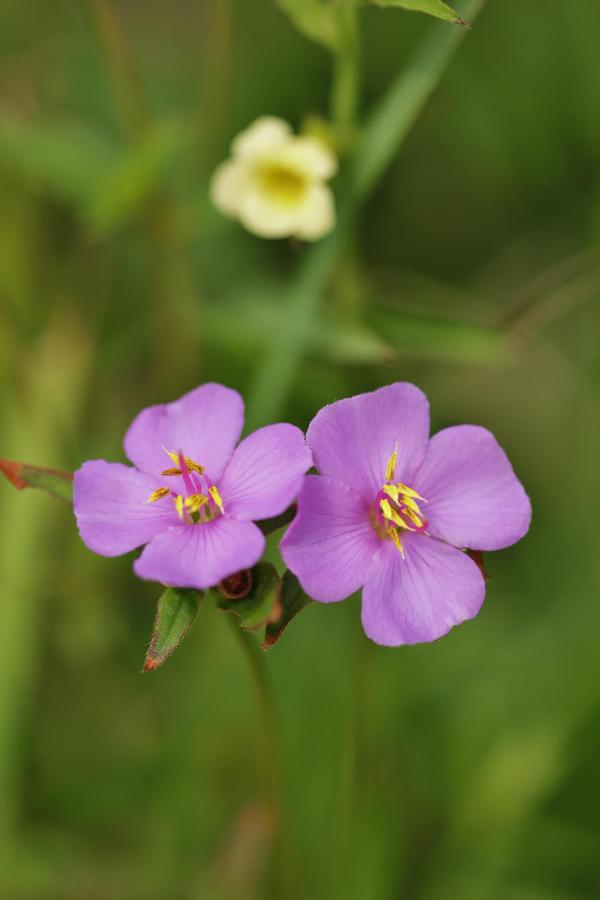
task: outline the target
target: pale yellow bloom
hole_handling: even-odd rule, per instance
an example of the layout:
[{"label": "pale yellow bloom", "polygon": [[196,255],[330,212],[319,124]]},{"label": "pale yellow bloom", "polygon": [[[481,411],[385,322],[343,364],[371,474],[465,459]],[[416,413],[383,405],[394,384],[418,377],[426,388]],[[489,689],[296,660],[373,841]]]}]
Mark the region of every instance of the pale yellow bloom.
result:
[{"label": "pale yellow bloom", "polygon": [[337,162],[333,153],[324,143],[313,137],[295,136],[286,122],[276,117],[264,116],[256,120],[251,126],[236,137],[231,148],[231,159],[223,163],[216,169],[211,182],[211,198],[216,207],[225,214],[239,220],[249,231],[266,238],[275,238],[292,236],[306,240],[318,239],[331,230],[335,223],[335,209],[332,191],[325,182],[336,173]]}]

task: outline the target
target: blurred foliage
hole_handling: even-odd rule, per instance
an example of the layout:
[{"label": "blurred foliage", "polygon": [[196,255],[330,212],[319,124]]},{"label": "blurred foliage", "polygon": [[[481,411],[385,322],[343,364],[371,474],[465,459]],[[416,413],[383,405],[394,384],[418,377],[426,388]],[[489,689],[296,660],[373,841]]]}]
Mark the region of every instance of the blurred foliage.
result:
[{"label": "blurred foliage", "polygon": [[[598,512],[600,432],[600,225],[599,8],[597,0],[547,1],[490,0],[442,77],[436,92],[340,246],[328,286],[309,309],[303,350],[276,415],[304,427],[322,403],[399,379],[417,382],[430,396],[434,428],[471,420],[494,430],[534,499],[534,524],[525,542],[485,560],[492,579],[482,614],[436,644],[392,651],[369,644],[360,630],[358,600],[305,610],[266,658],[280,715],[290,898],[433,900],[595,900],[600,892],[600,702]],[[328,116],[335,54],[303,36],[274,1],[210,0],[200,3],[9,0],[2,7],[0,37],[0,381],[3,418],[0,457],[71,471],[87,458],[122,459],[122,434],[140,407],[174,398],[204,380],[222,380],[251,398],[266,352],[277,341],[308,249],[254,238],[209,208],[207,180],[235,134],[263,112],[281,115],[297,126],[310,115]],[[153,678],[138,673],[156,608],[156,587],[134,579],[130,558],[103,561],[81,546],[69,511],[37,491],[17,491],[0,483],[0,895],[8,900],[165,900],[281,898],[270,863],[275,828],[265,787],[263,729],[248,668],[222,611],[205,602],[183,647]],[[361,124],[432,27],[465,36],[464,30],[399,11],[360,8],[355,101],[338,107],[360,143]],[[267,559],[278,564],[277,534],[271,535]]]}]

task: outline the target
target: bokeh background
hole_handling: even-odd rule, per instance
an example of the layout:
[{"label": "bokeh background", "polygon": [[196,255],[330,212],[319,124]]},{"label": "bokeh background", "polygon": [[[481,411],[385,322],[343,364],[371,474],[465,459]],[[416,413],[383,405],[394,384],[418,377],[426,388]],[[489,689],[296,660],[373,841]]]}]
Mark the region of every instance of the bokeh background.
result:
[{"label": "bokeh background", "polygon": [[[69,510],[43,495],[0,486],[0,896],[9,900],[251,900],[268,897],[322,900],[591,900],[600,896],[600,593],[598,541],[600,470],[600,176],[600,7],[596,0],[489,0],[397,156],[365,206],[309,323],[311,333],[275,415],[304,427],[322,403],[398,380],[413,380],[430,395],[434,428],[467,421],[493,429],[533,498],[534,526],[522,544],[487,559],[491,582],[482,614],[436,644],[392,650],[369,644],[359,626],[359,600],[305,610],[266,658],[278,707],[289,846],[285,895],[273,871],[262,727],[249,670],[224,614],[207,605],[178,653],[157,674],[140,675],[158,589],[133,578],[130,557],[104,561],[82,547]],[[291,289],[309,249],[284,241],[264,242],[219,215],[208,203],[208,177],[238,131],[263,112],[282,115],[299,128],[307,116],[328,115],[332,63],[325,49],[301,36],[272,0],[96,0],[4,0],[0,19],[0,456],[72,470],[90,456],[122,460],[122,434],[140,407],[174,398],[205,380],[220,380],[252,398],[256,378],[280,333]],[[361,116],[376,102],[428,30],[452,27],[391,9],[361,11]]]}]

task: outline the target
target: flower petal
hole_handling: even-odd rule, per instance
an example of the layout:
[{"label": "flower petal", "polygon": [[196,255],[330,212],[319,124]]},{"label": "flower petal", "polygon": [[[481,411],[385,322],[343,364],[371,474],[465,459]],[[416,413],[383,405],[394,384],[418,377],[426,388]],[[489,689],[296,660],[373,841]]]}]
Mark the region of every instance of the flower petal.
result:
[{"label": "flower petal", "polygon": [[153,406],[141,411],[134,420],[125,437],[124,443],[126,455],[141,470],[156,476],[169,465],[169,459],[163,448],[176,452],[180,451],[205,467],[210,478],[215,481],[221,477],[241,433],[244,414],[243,400],[237,392],[219,384],[210,383],[202,385],[171,404]]},{"label": "flower petal", "polygon": [[280,547],[286,565],[298,578],[305,592],[319,602],[331,602],[343,600],[361,587],[374,557],[381,548],[381,543],[369,519],[369,511],[360,495],[355,491],[329,478],[306,475],[298,500],[298,513],[281,542]]},{"label": "flower petal", "polygon": [[480,426],[465,425],[444,429],[431,439],[424,461],[416,477],[414,487],[429,501],[423,508],[428,520],[427,532],[456,546],[482,550],[497,550],[511,545],[521,539],[529,529],[531,515],[531,504],[505,453],[490,432]]},{"label": "flower petal", "polygon": [[225,578],[243,569],[250,568],[256,564],[264,551],[265,539],[258,527],[250,522],[241,522],[225,516],[204,524],[176,526],[156,536],[146,547],[134,564],[134,570],[139,577],[172,586],[186,588],[205,589],[215,585]]},{"label": "flower petal", "polygon": [[261,237],[270,238],[278,238],[294,235],[299,213],[299,208],[310,191],[308,184],[298,199],[280,198],[265,190],[257,177],[251,177],[239,198],[238,213],[240,221],[247,230]]},{"label": "flower petal", "polygon": [[448,632],[453,626],[475,616],[481,607],[485,593],[485,584],[479,568],[467,554],[427,536],[407,534],[402,537],[405,555],[404,560],[391,541],[386,542],[369,570],[362,597],[362,624],[367,635],[375,642],[387,646],[396,646],[436,640]]},{"label": "flower petal", "polygon": [[337,160],[331,149],[322,141],[313,137],[298,136],[291,139],[280,150],[277,156],[279,162],[294,169],[311,180],[326,180],[332,177],[337,171]]},{"label": "flower petal", "polygon": [[429,429],[429,410],[427,398],[418,388],[408,383],[396,383],[374,391],[339,401],[321,409],[311,423],[307,433],[307,442],[313,453],[314,463],[320,472],[358,490],[369,504],[373,502],[385,479],[388,462],[397,444],[398,452],[395,478],[408,484],[423,458],[427,444]]},{"label": "flower petal", "polygon": [[298,209],[293,231],[296,237],[306,240],[316,240],[331,230],[335,226],[336,216],[334,198],[331,189],[325,185],[317,183],[309,187],[301,204]]},{"label": "flower petal", "polygon": [[88,548],[103,556],[117,556],[128,552],[146,543],[157,534],[164,531],[178,521],[171,498],[167,497],[154,503],[147,503],[148,498],[156,486],[156,481],[151,477],[125,465],[97,460],[85,462],[74,476],[74,510],[81,537]]},{"label": "flower petal", "polygon": [[280,423],[262,428],[245,438],[236,449],[219,484],[219,488],[227,514],[239,519],[262,519],[282,513],[294,500],[302,484],[302,477],[312,464],[311,452],[306,445],[302,431],[291,424]]},{"label": "flower petal", "polygon": [[219,165],[212,176],[210,186],[210,194],[213,204],[223,213],[230,216],[236,216],[239,208],[239,198],[247,188],[248,180],[248,172],[247,167],[242,161],[230,160]]},{"label": "flower petal", "polygon": [[288,141],[291,135],[291,129],[288,123],[278,117],[270,116],[261,116],[236,137],[232,145],[232,153],[235,157],[246,160],[253,159],[277,150]]}]

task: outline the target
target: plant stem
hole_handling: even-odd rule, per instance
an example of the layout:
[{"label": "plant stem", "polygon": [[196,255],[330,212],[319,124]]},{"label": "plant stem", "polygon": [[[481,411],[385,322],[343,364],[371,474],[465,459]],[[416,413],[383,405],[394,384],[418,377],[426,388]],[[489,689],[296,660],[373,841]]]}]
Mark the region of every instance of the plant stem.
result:
[{"label": "plant stem", "polygon": [[355,871],[348,864],[360,851],[360,824],[363,820],[363,810],[370,779],[368,768],[368,748],[367,737],[369,733],[367,706],[369,675],[370,644],[363,632],[359,631],[354,638],[355,644],[352,655],[353,663],[348,698],[347,718],[340,751],[340,787],[336,819],[340,824],[332,844],[332,854],[334,863],[331,868],[331,876],[335,882],[329,887],[332,893],[336,888],[342,897],[351,892],[351,881]]},{"label": "plant stem", "polygon": [[[435,23],[427,39],[408,67],[402,70],[368,119],[351,163],[336,228],[332,234],[307,252],[301,270],[282,300],[288,311],[281,332],[273,341],[256,378],[249,405],[248,426],[254,428],[273,420],[280,414],[292,386],[312,331],[312,322],[324,292],[329,282],[359,207],[385,171],[441,78],[454,53],[468,31],[461,27]],[[469,21],[473,22],[484,5],[485,0],[468,0],[460,10]]]},{"label": "plant stem", "polygon": [[339,0],[338,18],[340,35],[340,46],[335,59],[330,105],[331,120],[336,125],[343,143],[351,139],[355,125],[358,101],[359,85],[358,32],[357,10],[355,0]]},{"label": "plant stem", "polygon": [[291,855],[286,837],[286,822],[280,749],[278,741],[278,723],[272,688],[263,653],[252,636],[241,629],[233,616],[226,616],[246,656],[255,687],[261,714],[265,753],[265,765],[275,840],[276,867],[280,888],[279,896],[283,899],[291,897],[293,881],[290,863]]}]

